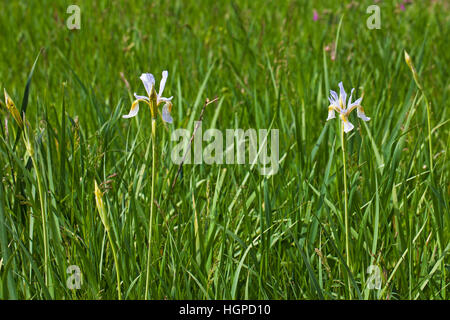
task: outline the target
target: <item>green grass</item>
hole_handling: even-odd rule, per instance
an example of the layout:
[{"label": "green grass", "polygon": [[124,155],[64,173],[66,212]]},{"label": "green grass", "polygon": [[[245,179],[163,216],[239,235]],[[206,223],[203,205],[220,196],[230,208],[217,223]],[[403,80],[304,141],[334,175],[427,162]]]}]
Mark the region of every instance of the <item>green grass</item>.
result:
[{"label": "green grass", "polygon": [[[2,102],[1,106],[0,157],[0,299],[118,299],[117,269],[120,273],[120,289],[123,299],[141,299],[145,296],[152,168],[151,113],[143,104],[137,118],[122,119],[132,105],[132,92],[144,93],[139,77],[142,72],[152,72],[159,82],[162,70],[170,71],[165,93],[174,96],[173,126],[157,122],[157,156],[148,298],[154,299],[449,299],[449,136],[449,5],[443,1],[416,1],[401,12],[394,1],[381,1],[381,30],[368,30],[366,9],[371,0],[357,6],[328,1],[297,1],[269,1],[264,5],[256,1],[75,1],[81,8],[81,30],[69,31],[65,24],[67,8],[73,1],[15,1],[4,3],[0,12],[0,89],[5,88],[19,109],[25,110],[29,126],[24,135]],[[185,127],[192,131],[206,98],[219,100],[206,108],[202,128],[280,129],[280,167],[278,173],[267,178],[249,165],[185,165],[173,191],[170,187],[179,167],[170,160],[172,130]],[[343,81],[347,90],[355,86],[357,97],[364,93],[363,107],[371,120],[366,123],[351,115],[355,129],[345,137],[348,204],[349,256],[347,261],[344,210],[344,189],[339,120],[326,121],[329,89],[337,90],[338,81]],[[99,183],[111,230],[107,233],[95,205],[94,180]],[[66,285],[68,265],[79,265],[84,282],[79,290],[70,290]],[[379,266],[382,271],[381,291],[367,288],[369,265]],[[406,49],[416,66],[424,92],[419,90],[403,57]],[[430,105],[430,136],[428,130],[426,97]],[[430,137],[434,171],[430,173]],[[334,61],[326,47],[337,49]],[[313,9],[319,12],[320,21],[313,21]],[[27,152],[25,135],[35,154]],[[42,47],[33,74],[29,73]],[[111,245],[117,248],[117,266]]]}]

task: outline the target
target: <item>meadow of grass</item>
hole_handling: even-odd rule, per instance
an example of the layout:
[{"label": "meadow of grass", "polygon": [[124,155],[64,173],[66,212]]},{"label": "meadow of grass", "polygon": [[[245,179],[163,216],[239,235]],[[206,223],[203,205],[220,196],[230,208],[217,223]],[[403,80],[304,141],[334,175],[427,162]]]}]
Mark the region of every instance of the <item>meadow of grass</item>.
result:
[{"label": "meadow of grass", "polygon": [[[129,110],[135,93],[145,92],[139,77],[144,72],[152,72],[159,81],[162,70],[170,71],[165,93],[173,96],[173,125],[157,120],[157,155],[148,298],[161,299],[448,299],[449,292],[449,77],[450,53],[448,39],[450,9],[447,1],[414,1],[402,10],[398,1],[381,1],[381,30],[366,28],[367,8],[373,1],[231,1],[112,1],[3,1],[0,13],[0,82],[25,118],[23,131],[3,101],[0,106],[0,299],[119,299],[141,299],[145,296],[152,175],[151,115],[143,104],[137,118],[121,119]],[[171,186],[179,168],[171,160],[171,132],[180,127],[192,131],[206,99],[219,99],[205,108],[202,128],[279,129],[280,168],[277,174],[265,177],[249,165],[185,165],[172,191]],[[348,91],[354,86],[371,121],[363,122],[351,114],[355,129],[344,136],[348,203],[348,234],[345,227],[345,196],[339,120],[326,121],[329,90],[336,90],[341,80]],[[77,4],[81,9],[81,29],[69,31],[66,25],[68,5]],[[77,265],[82,273],[82,285],[77,291],[67,288],[68,266]],[[368,287],[371,264],[380,268],[382,283],[379,290]],[[418,87],[404,58],[404,49],[411,55],[423,90]],[[96,206],[95,181],[101,192],[107,228]],[[312,18],[317,9],[318,21]]]}]

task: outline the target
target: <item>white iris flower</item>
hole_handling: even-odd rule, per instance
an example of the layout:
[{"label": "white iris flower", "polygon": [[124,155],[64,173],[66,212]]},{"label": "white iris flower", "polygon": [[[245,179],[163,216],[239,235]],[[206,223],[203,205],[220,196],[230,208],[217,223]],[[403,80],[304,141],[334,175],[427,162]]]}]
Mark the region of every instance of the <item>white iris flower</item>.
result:
[{"label": "white iris flower", "polygon": [[139,102],[144,102],[148,104],[150,108],[152,117],[154,119],[156,118],[157,108],[160,104],[164,103],[162,110],[162,118],[165,122],[172,123],[173,121],[171,115],[172,103],[171,101],[173,97],[167,98],[162,96],[164,90],[168,75],[168,71],[162,71],[162,78],[160,83],[159,92],[157,93],[155,89],[155,79],[153,75],[149,73],[143,73],[140,78],[142,81],[147,92],[148,96],[141,96],[134,93],[136,99],[133,103],[130,111],[128,115],[124,115],[123,118],[130,118],[136,116],[139,110]]},{"label": "white iris flower", "polygon": [[364,121],[368,121],[371,119],[365,115],[363,107],[361,105],[362,97],[352,102],[352,95],[354,91],[354,87],[351,91],[348,101],[346,100],[347,96],[343,86],[342,82],[339,83],[340,92],[339,97],[336,92],[330,89],[330,97],[328,98],[330,102],[330,106],[328,108],[328,116],[327,121],[331,119],[335,118],[335,112],[338,112],[343,123],[344,127],[344,132],[346,133],[350,131],[354,128],[354,125],[348,121],[348,117],[352,111],[356,108],[357,110],[357,116]]}]

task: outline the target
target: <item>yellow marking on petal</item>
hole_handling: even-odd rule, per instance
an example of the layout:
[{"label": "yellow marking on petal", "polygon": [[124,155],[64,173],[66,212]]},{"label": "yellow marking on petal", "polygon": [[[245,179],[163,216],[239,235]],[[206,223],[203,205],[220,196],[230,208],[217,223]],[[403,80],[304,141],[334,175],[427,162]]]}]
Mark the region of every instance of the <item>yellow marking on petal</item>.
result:
[{"label": "yellow marking on petal", "polygon": [[339,104],[341,109],[343,110],[344,108],[343,104],[342,97],[339,97]]},{"label": "yellow marking on petal", "polygon": [[349,116],[352,111],[356,108],[357,108],[361,110],[360,108],[363,108],[359,105],[355,105],[353,106],[347,110],[347,113],[346,111],[345,116]]},{"label": "yellow marking on petal", "polygon": [[139,102],[143,102],[150,106],[151,107],[149,102],[147,100],[143,99],[138,99],[134,101],[132,105],[131,110],[135,109],[137,106]]},{"label": "yellow marking on petal", "polygon": [[340,115],[342,122],[343,120],[344,124],[348,122],[347,116],[343,114]]},{"label": "yellow marking on petal", "polygon": [[340,115],[341,110],[340,108],[333,105],[331,105],[328,107],[328,111],[334,111],[339,113]]}]

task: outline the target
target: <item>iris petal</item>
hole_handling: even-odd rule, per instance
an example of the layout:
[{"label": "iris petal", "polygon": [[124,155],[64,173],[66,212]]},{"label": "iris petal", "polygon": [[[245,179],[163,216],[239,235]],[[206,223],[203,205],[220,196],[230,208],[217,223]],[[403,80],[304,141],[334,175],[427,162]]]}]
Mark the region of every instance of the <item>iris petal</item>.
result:
[{"label": "iris petal", "polygon": [[139,101],[137,100],[133,102],[131,109],[128,115],[121,116],[123,117],[121,118],[125,118],[125,119],[134,117],[135,116],[136,116],[139,110]]},{"label": "iris petal", "polygon": [[335,113],[334,109],[330,108],[332,109],[329,109],[328,114],[328,118],[326,119],[327,121],[331,119],[334,119],[335,117]]},{"label": "iris petal", "polygon": [[330,91],[331,96],[335,99],[334,100],[338,101],[336,100],[338,100],[338,95],[335,91],[331,90]]},{"label": "iris petal", "polygon": [[166,103],[171,101],[173,98],[173,96],[168,98],[158,96],[157,99],[157,105],[158,105],[163,102],[167,102]]},{"label": "iris petal", "polygon": [[350,131],[354,128],[354,125],[348,121],[348,118],[344,115],[342,113],[340,117],[343,123],[344,127],[344,132],[347,133]]},{"label": "iris petal", "polygon": [[347,133],[353,129],[354,127],[353,123],[352,125],[348,120],[346,121],[344,121],[344,132]]},{"label": "iris petal", "polygon": [[362,107],[360,106],[358,106],[357,111],[357,116],[363,120],[364,121],[369,121],[370,119],[370,118],[366,116]]},{"label": "iris petal", "polygon": [[162,113],[162,118],[165,122],[170,123],[174,122],[173,121],[173,117],[172,119],[169,108],[170,104],[171,103],[167,103],[163,106]]},{"label": "iris petal", "polygon": [[168,70],[167,72],[166,70],[162,72],[162,78],[160,84],[158,96],[161,96],[164,90],[168,75]]},{"label": "iris petal", "polygon": [[343,86],[343,82],[342,81],[339,83],[340,93],[340,99],[342,100],[343,108],[344,110],[346,107],[346,99],[347,95]]},{"label": "iris petal", "polygon": [[352,104],[351,101],[353,93],[355,89],[353,88],[352,88],[350,96],[347,103],[347,108],[350,108]]},{"label": "iris petal", "polygon": [[145,88],[148,95],[149,97],[151,94],[152,89],[155,84],[155,79],[153,75],[149,73],[143,73],[140,77],[140,78],[143,83]]},{"label": "iris petal", "polygon": [[351,104],[351,106],[356,106],[360,105],[362,101],[362,97],[356,100],[356,101]]},{"label": "iris petal", "polygon": [[136,94],[135,92],[134,94],[135,98],[139,100],[144,100],[149,101],[149,98],[145,96],[141,96]]}]

